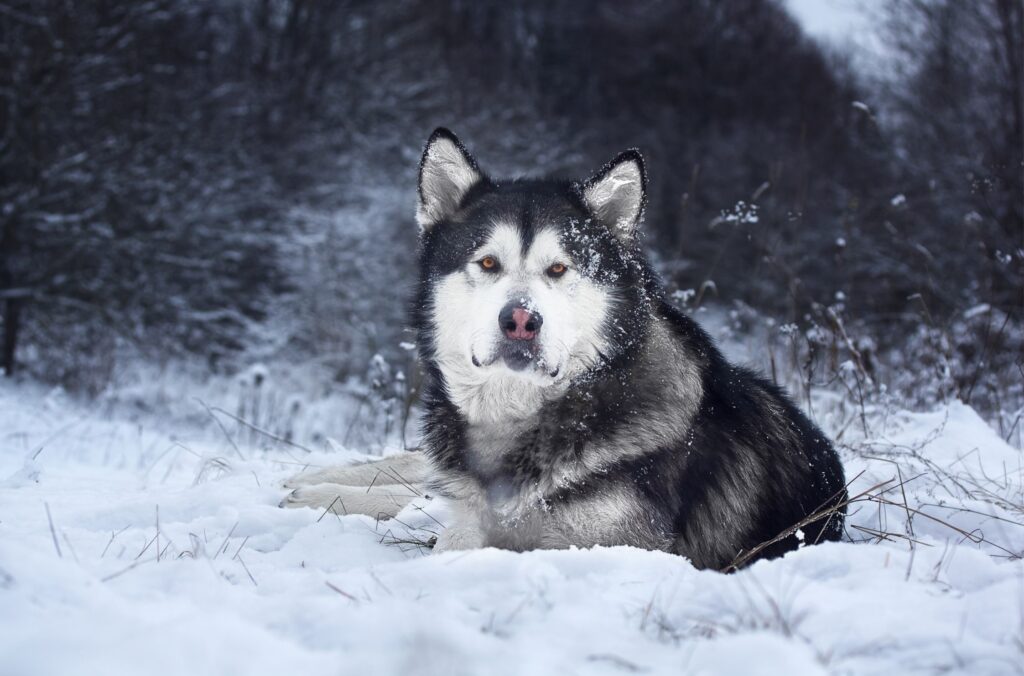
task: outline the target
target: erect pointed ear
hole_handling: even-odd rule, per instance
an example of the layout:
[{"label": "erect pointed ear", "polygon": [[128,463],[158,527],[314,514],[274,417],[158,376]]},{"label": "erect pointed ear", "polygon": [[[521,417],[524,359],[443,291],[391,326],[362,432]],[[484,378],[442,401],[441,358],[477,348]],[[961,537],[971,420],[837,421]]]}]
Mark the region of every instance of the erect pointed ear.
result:
[{"label": "erect pointed ear", "polygon": [[646,199],[646,176],[642,157],[638,150],[632,149],[620,154],[607,164],[595,175],[583,183],[580,187],[582,198],[598,219],[607,225],[617,236],[628,239],[633,237],[642,217]]},{"label": "erect pointed ear", "polygon": [[485,179],[476,162],[454,134],[445,128],[437,128],[428,141],[420,163],[416,220],[423,231],[452,216],[458,209],[463,199],[472,187]]}]

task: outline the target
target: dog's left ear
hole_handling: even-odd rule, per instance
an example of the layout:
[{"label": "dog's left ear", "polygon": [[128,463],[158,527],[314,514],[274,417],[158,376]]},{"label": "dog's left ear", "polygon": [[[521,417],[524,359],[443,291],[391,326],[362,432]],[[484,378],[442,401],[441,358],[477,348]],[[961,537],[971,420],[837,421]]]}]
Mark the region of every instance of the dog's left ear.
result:
[{"label": "dog's left ear", "polygon": [[620,154],[607,164],[595,175],[580,185],[580,191],[584,201],[594,214],[618,236],[625,239],[633,239],[643,214],[646,198],[646,175],[642,157],[638,150],[632,149]]},{"label": "dog's left ear", "polygon": [[420,163],[416,219],[423,232],[440,222],[449,218],[457,212],[463,199],[470,189],[485,178],[473,158],[454,134],[446,128],[437,128],[428,141]]}]

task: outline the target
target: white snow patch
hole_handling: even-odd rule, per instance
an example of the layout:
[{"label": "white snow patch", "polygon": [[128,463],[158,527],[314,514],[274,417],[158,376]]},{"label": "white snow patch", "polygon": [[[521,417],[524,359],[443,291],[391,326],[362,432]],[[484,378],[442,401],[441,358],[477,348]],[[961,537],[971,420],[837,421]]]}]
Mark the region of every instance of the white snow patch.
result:
[{"label": "white snow patch", "polygon": [[[134,421],[78,405],[65,396],[28,385],[0,385],[0,672],[20,676],[59,674],[348,674],[487,673],[818,674],[1015,673],[1024,661],[1021,642],[1023,577],[1024,528],[1020,527],[1021,453],[1002,442],[969,407],[957,403],[927,414],[866,409],[867,428],[861,430],[861,412],[816,399],[817,418],[840,443],[854,494],[896,475],[897,462],[906,486],[884,493],[899,506],[861,502],[851,507],[850,539],[871,540],[808,546],[779,560],[764,561],[733,575],[696,570],[680,557],[623,547],[515,553],[490,549],[437,555],[404,541],[441,528],[449,513],[442,503],[420,500],[391,523],[278,508],[281,481],[305,465],[359,458],[353,452],[300,454],[242,446],[243,461],[224,440],[184,426],[167,430],[158,412]],[[917,514],[912,519],[913,542],[896,536],[876,542],[869,530],[905,533],[904,490],[910,507],[957,526],[960,532]],[[961,489],[973,479],[987,491]]]},{"label": "white snow patch", "polygon": [[991,310],[991,306],[985,302],[972,307],[963,312],[963,317],[966,319],[970,319],[979,315],[987,313]]}]

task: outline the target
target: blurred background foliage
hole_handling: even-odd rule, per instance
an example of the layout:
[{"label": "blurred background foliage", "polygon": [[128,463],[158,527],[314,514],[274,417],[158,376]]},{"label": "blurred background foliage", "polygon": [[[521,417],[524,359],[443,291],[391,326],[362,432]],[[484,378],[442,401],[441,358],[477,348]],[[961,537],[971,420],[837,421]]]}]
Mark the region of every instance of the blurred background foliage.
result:
[{"label": "blurred background foliage", "polygon": [[1024,4],[1019,0],[893,0],[876,20],[885,68],[863,69],[808,38],[779,2],[773,0],[594,2],[567,0],[344,0],[160,0],[74,3],[67,0],[0,0],[0,290],[3,368],[94,393],[102,390],[121,361],[199,355],[215,370],[232,370],[253,357],[315,360],[336,380],[364,378],[375,354],[406,360],[405,308],[415,265],[414,183],[421,146],[435,125],[451,126],[493,174],[586,176],[623,148],[640,147],[651,175],[646,241],[669,286],[688,308],[722,302],[785,326],[828,328],[877,381],[882,363],[900,371],[907,391],[918,387],[922,370],[950,381],[953,394],[975,396],[979,371],[1022,377],[1020,337],[1024,248]]}]

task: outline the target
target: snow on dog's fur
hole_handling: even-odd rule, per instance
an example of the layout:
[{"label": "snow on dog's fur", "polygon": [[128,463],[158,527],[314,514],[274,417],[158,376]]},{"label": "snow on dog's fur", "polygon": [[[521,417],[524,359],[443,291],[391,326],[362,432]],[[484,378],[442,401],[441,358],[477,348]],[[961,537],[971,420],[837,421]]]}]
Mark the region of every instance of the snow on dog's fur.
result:
[{"label": "snow on dog's fur", "polygon": [[[721,568],[824,508],[840,505],[845,495],[842,467],[829,441],[773,384],[726,361],[700,327],[667,303],[636,238],[645,200],[646,182],[642,158],[635,150],[622,153],[587,181],[523,180],[498,182],[486,176],[452,132],[440,128],[431,136],[421,161],[417,221],[421,228],[420,279],[412,315],[425,376],[424,452],[298,478],[284,505],[328,507],[335,498],[349,496],[345,511],[392,515],[413,497],[377,481],[369,494],[357,478],[401,462],[405,472],[454,502],[456,519],[439,537],[438,550],[493,546],[515,549],[626,544],[684,554],[697,566]],[[802,526],[805,542],[840,537],[843,509]],[[798,546],[792,533],[760,551],[766,557]]]}]

